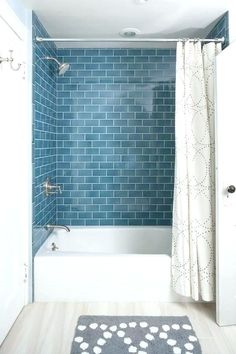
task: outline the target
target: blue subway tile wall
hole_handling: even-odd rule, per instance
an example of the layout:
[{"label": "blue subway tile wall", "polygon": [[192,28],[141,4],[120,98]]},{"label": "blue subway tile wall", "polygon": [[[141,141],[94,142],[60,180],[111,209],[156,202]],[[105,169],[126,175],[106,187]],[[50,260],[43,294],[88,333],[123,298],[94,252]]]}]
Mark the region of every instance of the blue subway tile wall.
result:
[{"label": "blue subway tile wall", "polygon": [[[57,222],[73,225],[171,225],[174,165],[174,109],[175,81],[175,49],[58,49],[52,44],[33,44],[34,68],[33,106],[34,110],[33,145],[34,158],[33,165],[34,174],[33,197],[34,224],[33,229],[33,253],[35,253],[49,234],[43,229],[44,224]],[[64,189],[62,196],[46,198],[43,194],[42,184],[49,175],[54,182],[62,184]],[[228,20],[227,12],[213,28],[206,38],[225,37],[227,46],[229,41]],[[71,64],[70,70],[63,76],[57,76],[54,64],[44,59],[45,56],[58,57]],[[33,34],[45,37],[49,35],[33,13]]]},{"label": "blue subway tile wall", "polygon": [[229,45],[229,17],[228,12],[226,12],[215,25],[208,35],[207,34],[207,38],[220,38],[224,37],[225,39],[225,41],[223,45],[223,49]]},{"label": "blue subway tile wall", "polygon": [[175,49],[58,49],[57,54],[60,60],[71,63],[70,70],[63,76],[57,76],[57,183],[63,185],[63,194],[57,197],[57,222],[70,225],[171,225],[172,209],[174,162],[175,68]]},{"label": "blue subway tile wall", "polygon": [[[52,62],[44,59],[47,55],[57,57],[56,48],[53,44],[36,44],[33,40],[33,254],[35,254],[48,235],[48,233],[43,227],[48,223],[54,223],[56,219],[56,200],[55,196],[46,198],[43,192],[42,183],[50,176],[55,183],[56,180],[56,90],[56,79],[55,68]],[[41,24],[35,14],[33,14],[33,39],[36,35],[44,37],[48,37],[47,32]]]}]

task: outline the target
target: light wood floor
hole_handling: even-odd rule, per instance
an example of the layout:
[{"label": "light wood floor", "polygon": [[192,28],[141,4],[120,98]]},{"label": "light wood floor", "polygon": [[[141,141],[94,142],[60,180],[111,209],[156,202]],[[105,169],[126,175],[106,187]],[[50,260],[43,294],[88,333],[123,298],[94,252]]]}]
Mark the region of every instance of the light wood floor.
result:
[{"label": "light wood floor", "polygon": [[168,315],[180,316],[185,315],[189,316],[191,322],[196,333],[199,338],[202,348],[203,354],[236,354],[236,326],[226,327],[218,327],[215,322],[214,315],[214,305],[183,303],[81,303],[35,303],[25,307],[15,323],[0,349],[0,354],[69,354],[76,324],[79,316],[88,314],[93,315]]}]

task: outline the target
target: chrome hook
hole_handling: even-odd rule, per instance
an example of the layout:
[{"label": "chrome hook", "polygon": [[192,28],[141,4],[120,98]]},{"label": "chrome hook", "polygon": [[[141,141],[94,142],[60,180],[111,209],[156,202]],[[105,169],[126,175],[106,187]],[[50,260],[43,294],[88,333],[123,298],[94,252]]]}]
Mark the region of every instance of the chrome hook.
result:
[{"label": "chrome hook", "polygon": [[10,66],[13,71],[18,71],[20,69],[21,65],[21,63],[18,63],[17,67],[13,67],[13,60],[14,62],[13,54],[13,50],[9,50],[10,54]]},{"label": "chrome hook", "polygon": [[18,71],[20,68],[22,64],[20,63],[18,63],[17,67],[14,67],[13,64],[14,59],[13,56],[13,50],[9,50],[10,56],[6,58],[0,57],[0,65],[3,62],[7,62],[9,63],[12,70],[14,71]]}]

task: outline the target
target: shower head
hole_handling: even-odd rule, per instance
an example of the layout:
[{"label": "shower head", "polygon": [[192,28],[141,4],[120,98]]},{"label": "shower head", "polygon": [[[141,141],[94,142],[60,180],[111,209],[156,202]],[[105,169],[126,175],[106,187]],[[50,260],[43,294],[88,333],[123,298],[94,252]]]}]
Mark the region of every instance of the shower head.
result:
[{"label": "shower head", "polygon": [[46,57],[43,59],[51,60],[55,61],[57,63],[58,67],[58,74],[61,75],[62,75],[69,69],[70,65],[71,64],[65,63],[60,63],[56,58],[52,57]]},{"label": "shower head", "polygon": [[67,63],[61,63],[59,66],[58,71],[59,75],[63,75],[69,68],[71,66]]}]

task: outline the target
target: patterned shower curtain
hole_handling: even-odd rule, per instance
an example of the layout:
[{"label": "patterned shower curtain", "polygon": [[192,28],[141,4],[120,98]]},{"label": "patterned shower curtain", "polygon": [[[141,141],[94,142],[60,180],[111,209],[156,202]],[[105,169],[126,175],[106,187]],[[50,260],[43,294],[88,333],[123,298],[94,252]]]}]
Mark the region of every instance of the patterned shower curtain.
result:
[{"label": "patterned shower curtain", "polygon": [[200,42],[188,42],[177,42],[176,85],[176,113],[175,117],[176,131],[176,152],[173,218],[172,251],[172,280],[174,290],[179,294],[198,300],[210,301],[214,299],[215,286],[215,208],[214,145],[214,93],[215,57],[221,50],[221,44],[210,43],[202,46]]}]

